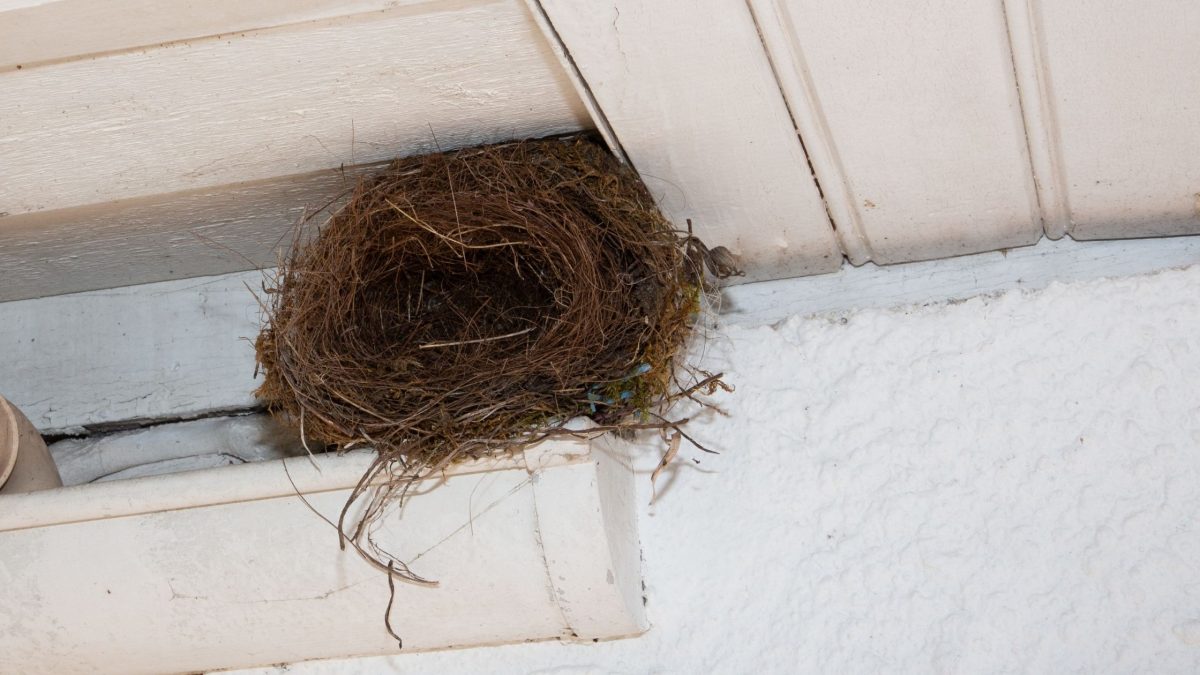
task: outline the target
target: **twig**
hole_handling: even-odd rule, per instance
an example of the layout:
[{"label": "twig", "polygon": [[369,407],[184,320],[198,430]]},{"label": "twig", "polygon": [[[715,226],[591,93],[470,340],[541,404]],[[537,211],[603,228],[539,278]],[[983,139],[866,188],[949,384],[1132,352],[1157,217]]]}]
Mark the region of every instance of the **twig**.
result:
[{"label": "twig", "polygon": [[428,343],[419,345],[418,349],[428,349],[452,346],[483,343],[517,336],[531,332],[536,327],[528,327],[528,328],[503,335],[460,341],[452,341]]},{"label": "twig", "polygon": [[656,482],[659,476],[677,455],[681,444],[681,434],[678,430],[671,436],[667,451],[656,468],[653,472],[650,479],[651,483],[652,495],[649,505],[653,505],[657,497],[656,488]]}]

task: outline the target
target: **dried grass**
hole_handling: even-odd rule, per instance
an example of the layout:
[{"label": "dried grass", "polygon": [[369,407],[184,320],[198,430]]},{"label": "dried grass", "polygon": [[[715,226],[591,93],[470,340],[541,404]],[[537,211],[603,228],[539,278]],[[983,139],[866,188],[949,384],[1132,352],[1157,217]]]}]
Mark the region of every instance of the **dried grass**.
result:
[{"label": "dried grass", "polygon": [[[299,427],[306,444],[326,443],[340,450],[370,445],[379,455],[350,498],[338,524],[342,538],[380,568],[412,581],[423,581],[402,562],[370,541],[368,526],[416,480],[435,474],[453,462],[518,450],[563,430],[564,422],[585,415],[605,429],[675,428],[687,420],[668,420],[667,412],[673,401],[721,386],[720,376],[701,372],[680,385],[676,359],[699,311],[706,262],[713,274],[728,252],[710,252],[690,234],[678,232],[663,218],[638,176],[588,137],[512,143],[397,160],[379,175],[360,183],[347,203],[304,245],[295,247],[268,290],[267,322],[255,345],[265,378],[257,394],[273,413]],[[365,515],[346,523],[350,506],[367,496]]]}]

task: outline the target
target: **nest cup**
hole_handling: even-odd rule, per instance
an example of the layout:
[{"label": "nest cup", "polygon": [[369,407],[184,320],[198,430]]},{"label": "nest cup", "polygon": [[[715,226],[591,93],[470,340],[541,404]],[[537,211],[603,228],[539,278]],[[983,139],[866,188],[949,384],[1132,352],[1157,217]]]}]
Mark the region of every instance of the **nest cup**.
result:
[{"label": "nest cup", "polygon": [[708,252],[696,239],[675,230],[659,211],[639,177],[588,136],[517,142],[397,160],[380,174],[360,182],[347,201],[306,244],[296,245],[267,286],[266,323],[255,345],[264,380],[257,394],[273,412],[299,427],[307,448],[319,443],[342,449],[368,444],[380,453],[351,502],[382,473],[392,488],[458,460],[519,449],[556,432],[572,417],[587,416],[603,427],[671,425],[660,414],[675,394],[675,356],[692,327],[704,285],[698,254]]}]

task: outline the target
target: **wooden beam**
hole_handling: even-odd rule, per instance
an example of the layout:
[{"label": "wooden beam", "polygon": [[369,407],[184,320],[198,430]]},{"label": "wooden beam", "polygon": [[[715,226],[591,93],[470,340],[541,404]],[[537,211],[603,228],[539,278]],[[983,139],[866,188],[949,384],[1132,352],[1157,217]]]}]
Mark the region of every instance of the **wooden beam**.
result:
[{"label": "wooden beam", "polygon": [[[127,52],[0,74],[0,137],[4,160],[0,167],[0,214],[8,216],[280,177],[386,160],[397,156],[577,130],[589,126],[586,113],[523,2],[427,3],[339,19],[243,33],[220,39]],[[9,227],[0,216],[0,231]]]},{"label": "wooden beam", "polygon": [[258,267],[273,267],[287,250],[302,219],[309,217],[319,221],[336,205],[361,175],[383,166],[376,164],[252,182],[33,213],[0,219],[0,301],[6,301],[240,271]]},{"label": "wooden beam", "polygon": [[675,2],[632,0],[599,3],[570,0],[540,0],[544,10],[630,160],[648,184],[667,216],[681,228],[690,217],[698,233],[710,246],[725,245],[741,255],[750,280],[831,272],[840,266],[842,257],[802,148],[746,5],[722,0]]},{"label": "wooden beam", "polygon": [[6,668],[18,672],[89,673],[94,671],[132,673],[197,672],[324,658],[398,653],[401,647],[384,627],[385,615],[402,640],[404,652],[551,639],[582,642],[634,635],[646,630],[632,472],[619,458],[627,452],[607,439],[548,441],[519,455],[457,464],[411,490],[402,512],[388,508],[372,530],[372,541],[440,584],[434,589],[397,581],[391,594],[386,574],[369,565],[352,550],[339,550],[337,533],[330,525],[375,455],[370,452],[293,458],[0,497],[0,569],[5,570],[5,602],[0,604],[0,647]]},{"label": "wooden beam", "polygon": [[33,68],[75,58],[157,47],[186,40],[219,39],[238,33],[386,10],[400,6],[426,3],[437,0],[258,0],[251,2],[236,0],[211,0],[201,3],[185,0],[38,0],[7,7],[0,1],[0,71]]}]

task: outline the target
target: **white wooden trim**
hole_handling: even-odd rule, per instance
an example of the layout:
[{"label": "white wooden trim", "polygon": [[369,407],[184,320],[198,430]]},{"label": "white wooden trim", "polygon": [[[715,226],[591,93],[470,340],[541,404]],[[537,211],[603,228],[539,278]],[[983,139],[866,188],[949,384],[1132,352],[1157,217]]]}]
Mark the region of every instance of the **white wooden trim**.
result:
[{"label": "white wooden trim", "polygon": [[287,250],[300,220],[308,216],[318,224],[328,212],[316,213],[324,206],[334,207],[362,175],[383,166],[375,164],[265,180],[0,218],[0,289],[0,302],[233,272],[255,267],[273,267]]},{"label": "white wooden trim", "polygon": [[1041,217],[1045,234],[1052,239],[1059,239],[1071,230],[1071,219],[1065,175],[1062,164],[1062,153],[1050,74],[1044,62],[1045,49],[1036,0],[1002,0],[1006,19],[1015,75],[1019,92],[1031,164],[1036,186]]},{"label": "white wooden trim", "polygon": [[[593,441],[589,467],[555,475],[564,479],[553,482],[540,480],[533,481],[533,493],[548,577],[572,637],[587,639],[599,635],[624,635],[640,633],[647,628],[641,584],[640,548],[638,544],[634,476],[627,444],[606,436]],[[614,607],[619,607],[626,618],[623,627],[614,629]],[[605,561],[610,564],[581,566],[580,559]],[[598,596],[605,598],[603,602],[589,600]]]},{"label": "white wooden trim", "polygon": [[790,15],[779,0],[747,0],[773,65],[773,71],[789,104],[789,110],[795,123],[836,231],[841,249],[851,264],[858,265],[871,261],[873,257],[857,204],[838,155],[802,50],[797,42]]},{"label": "white wooden trim", "polygon": [[950,256],[1035,243],[1042,232],[1004,17],[999,3],[962,3],[954,0],[887,6],[865,0],[830,3],[819,0],[753,0],[757,18],[825,196],[852,262],[893,263]]},{"label": "white wooden trim", "polygon": [[264,413],[259,413],[161,424],[119,432],[63,439],[51,444],[49,449],[63,482],[67,486],[221,466],[279,459],[307,454],[297,431],[283,426]]},{"label": "white wooden trim", "polygon": [[9,11],[18,10],[50,3],[56,0],[0,0],[0,11]]},{"label": "white wooden trim", "polygon": [[561,38],[555,30],[539,0],[526,0],[527,7],[571,82],[584,107],[587,111],[592,122],[610,150],[623,163],[628,165],[629,161],[616,135],[574,61],[568,52]]},{"label": "white wooden trim", "polygon": [[391,159],[396,156],[576,130],[589,125],[586,113],[525,5],[519,0],[481,3],[432,3],[197,42],[0,73],[0,138],[5,160],[0,170],[0,213],[11,215],[258,180]]},{"label": "white wooden trim", "polygon": [[780,280],[738,286],[724,290],[719,321],[724,324],[754,326],[772,324],[798,315],[833,314],[864,308],[889,308],[957,300],[1014,289],[1036,290],[1057,282],[1081,281],[1109,277],[1125,277],[1200,264],[1200,237],[1079,242],[1069,239],[1058,241],[1044,240],[1036,246],[923,262],[883,266],[846,267],[834,274],[804,279]]},{"label": "white wooden trim", "polygon": [[[153,673],[214,670],[320,658],[396,653],[398,647],[382,626],[389,595],[385,576],[350,551],[339,551],[335,531],[296,496],[293,480],[311,507],[333,521],[370,458],[367,452],[341,456],[307,457],[0,497],[0,576],[6,599],[0,606],[0,646],[6,669],[22,672],[86,673],[91,672]],[[558,440],[527,450],[523,456],[466,463],[411,492],[402,515],[391,513],[375,533],[377,542],[441,584],[434,589],[398,582],[390,618],[409,651],[555,638],[587,640],[635,635],[647,628],[640,598],[640,571],[630,578],[616,572],[639,569],[636,529],[605,529],[608,520],[635,523],[632,501],[611,501],[607,496],[632,487],[610,487],[608,482],[632,483],[632,471],[600,471],[605,460],[583,440]],[[630,541],[608,542],[611,533]]]},{"label": "white wooden trim", "polygon": [[542,0],[542,5],[627,154],[657,198],[666,215],[680,227],[691,217],[697,232],[710,246],[724,245],[741,254],[750,280],[835,271],[842,258],[795,130],[778,89],[748,9],[743,4],[711,0],[684,3],[624,0],[606,3]]},{"label": "white wooden trim", "polygon": [[182,40],[217,39],[229,34],[379,11],[429,2],[434,0],[256,0],[252,3],[233,0],[210,0],[200,3],[189,0],[46,0],[42,1],[0,3],[0,70],[28,69],[63,60],[133,49],[159,47]]},{"label": "white wooden trim", "polygon": [[1113,4],[1100,11],[1088,3],[1076,0],[1054,1],[1027,0],[1032,4],[1042,72],[1048,83],[1061,154],[1061,168],[1071,210],[1071,237],[1087,239],[1200,233],[1200,90],[1200,43],[1195,32],[1200,23],[1200,4],[1162,0]]},{"label": "white wooden trim", "polygon": [[[294,496],[297,490],[306,495],[353,488],[373,461],[374,451],[358,450],[340,456],[326,454],[252,463],[219,469],[176,473],[118,481],[84,484],[53,490],[24,493],[17,499],[4,502],[14,507],[0,512],[0,533],[63,524],[143,515],[209,504],[218,504]],[[546,444],[531,452],[530,457],[541,469],[578,460],[588,452],[587,443],[573,440]],[[446,475],[451,476],[525,468],[524,457],[498,457],[456,464],[447,470]]]},{"label": "white wooden trim", "polygon": [[0,385],[5,395],[44,433],[79,432],[84,426],[137,418],[186,417],[221,409],[250,407],[256,403],[250,392],[255,388],[253,340],[259,331],[259,308],[249,288],[261,289],[262,273],[250,272],[217,277],[183,280],[0,304]]}]

